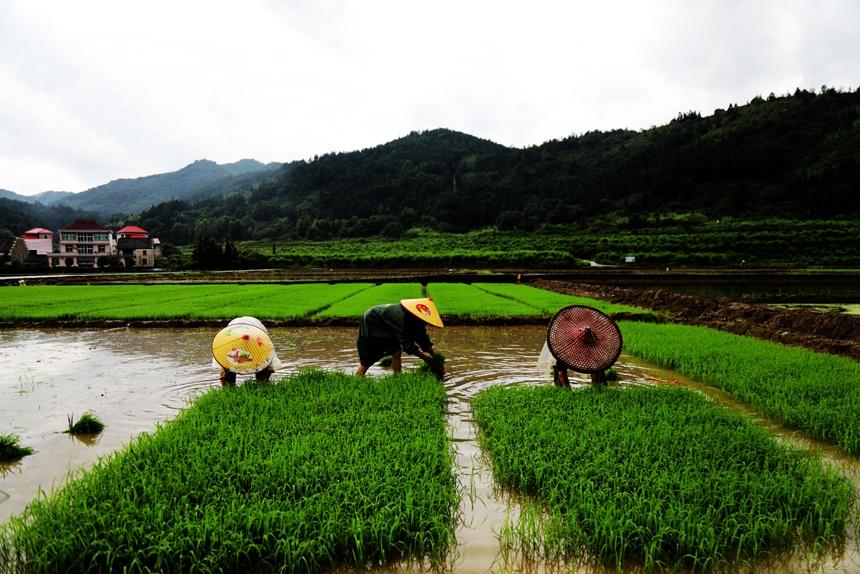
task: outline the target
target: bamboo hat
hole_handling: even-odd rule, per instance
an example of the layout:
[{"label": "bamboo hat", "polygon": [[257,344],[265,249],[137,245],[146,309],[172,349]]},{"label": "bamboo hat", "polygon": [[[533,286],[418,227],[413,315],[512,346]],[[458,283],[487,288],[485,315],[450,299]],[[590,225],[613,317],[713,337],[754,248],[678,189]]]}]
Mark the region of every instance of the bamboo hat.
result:
[{"label": "bamboo hat", "polygon": [[594,308],[581,305],[570,305],[559,310],[552,318],[547,330],[547,346],[552,355],[575,371],[585,373],[599,373],[610,367],[619,358],[622,347],[622,335],[618,326],[609,316]]},{"label": "bamboo hat", "polygon": [[228,371],[239,374],[257,373],[270,365],[275,357],[274,347],[271,339],[265,330],[250,324],[240,323],[227,326],[216,334],[212,342],[212,353],[215,360],[219,365]]},{"label": "bamboo hat", "polygon": [[435,304],[432,299],[428,297],[429,298],[409,299],[400,300],[400,305],[411,314],[425,322],[436,327],[443,328],[444,326]]}]

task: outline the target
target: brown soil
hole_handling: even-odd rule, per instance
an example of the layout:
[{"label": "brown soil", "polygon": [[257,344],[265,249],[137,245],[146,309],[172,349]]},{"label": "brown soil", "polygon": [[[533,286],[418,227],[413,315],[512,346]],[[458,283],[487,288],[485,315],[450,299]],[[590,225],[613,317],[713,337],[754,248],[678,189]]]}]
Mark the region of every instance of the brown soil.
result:
[{"label": "brown soil", "polygon": [[803,309],[778,309],[759,304],[740,303],[723,298],[711,299],[659,290],[636,290],[617,287],[558,281],[540,280],[533,282],[534,286],[562,293],[595,298],[650,309],[666,315],[670,321],[706,326],[738,334],[747,335],[822,352],[846,356],[860,361],[860,316],[854,316]]}]

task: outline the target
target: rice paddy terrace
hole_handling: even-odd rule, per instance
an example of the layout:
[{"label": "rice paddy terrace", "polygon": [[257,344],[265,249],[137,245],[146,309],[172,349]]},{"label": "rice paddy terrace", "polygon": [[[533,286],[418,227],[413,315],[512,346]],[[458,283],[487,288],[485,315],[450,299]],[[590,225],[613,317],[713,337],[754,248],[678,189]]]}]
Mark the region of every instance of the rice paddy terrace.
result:
[{"label": "rice paddy terrace", "polygon": [[[860,365],[855,361],[704,328],[667,323],[661,313],[513,284],[394,283],[289,285],[148,285],[38,286],[2,288],[0,335],[13,347],[21,325],[74,325],[185,321],[204,327],[188,338],[204,348],[208,327],[247,313],[276,325],[347,324],[372,304],[431,295],[448,323],[532,323],[526,330],[539,342],[541,325],[562,305],[589,304],[619,318],[627,354],[670,370],[661,380],[687,378],[702,390],[653,386],[624,372],[619,383],[604,389],[561,390],[539,379],[527,383],[515,378],[538,355],[506,344],[512,332],[500,327],[454,327],[471,331],[445,349],[452,380],[458,380],[457,346],[480,346],[493,370],[479,389],[439,382],[417,373],[361,379],[349,375],[351,330],[339,329],[342,350],[326,369],[303,370],[301,353],[289,346],[296,368],[271,385],[246,384],[226,391],[206,386],[180,413],[75,473],[72,479],[0,524],[0,571],[43,572],[70,571],[327,571],[346,567],[473,571],[456,560],[468,507],[478,506],[474,474],[463,474],[459,457],[461,425],[476,428],[492,483],[516,500],[515,513],[494,532],[499,556],[489,563],[504,570],[539,568],[586,569],[732,571],[759,567],[775,559],[789,571],[820,570],[849,572],[860,563],[856,554],[858,513],[857,457],[860,452]],[[1,393],[28,390],[22,382],[0,384]],[[3,420],[0,434],[21,428]],[[840,452],[838,465],[821,451]],[[26,463],[5,472],[26,472]]]}]

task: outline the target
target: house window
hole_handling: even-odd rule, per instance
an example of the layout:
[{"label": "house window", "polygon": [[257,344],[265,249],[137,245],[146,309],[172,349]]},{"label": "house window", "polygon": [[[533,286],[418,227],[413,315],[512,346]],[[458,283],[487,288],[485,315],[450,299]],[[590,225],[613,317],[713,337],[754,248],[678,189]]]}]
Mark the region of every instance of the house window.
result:
[{"label": "house window", "polygon": [[78,246],[78,252],[84,254],[91,254],[94,252],[93,247],[93,245],[89,244],[87,245],[82,245]]},{"label": "house window", "polygon": [[76,241],[77,237],[77,233],[72,233],[65,232],[61,233],[61,240],[64,241]]},{"label": "house window", "polygon": [[96,241],[108,241],[108,234],[104,233],[96,233],[94,234],[93,235],[93,239]]},{"label": "house window", "polygon": [[79,233],[78,236],[78,242],[82,242],[91,243],[93,242],[94,234],[92,233]]},{"label": "house window", "polygon": [[104,253],[105,251],[105,246],[103,245],[99,245],[98,248],[98,252],[100,253]]}]

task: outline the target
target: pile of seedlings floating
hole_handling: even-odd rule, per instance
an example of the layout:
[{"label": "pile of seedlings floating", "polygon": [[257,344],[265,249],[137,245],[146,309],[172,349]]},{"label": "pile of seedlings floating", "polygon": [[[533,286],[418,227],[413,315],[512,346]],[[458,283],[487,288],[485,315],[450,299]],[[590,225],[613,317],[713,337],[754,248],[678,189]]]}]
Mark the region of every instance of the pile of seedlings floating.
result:
[{"label": "pile of seedlings floating", "polygon": [[729,568],[777,553],[837,551],[857,517],[856,496],[848,480],[813,456],[781,444],[747,418],[717,406],[702,395],[684,389],[641,387],[592,388],[572,392],[554,387],[508,388],[497,386],[480,392],[472,402],[481,442],[490,459],[495,479],[502,485],[533,497],[534,506],[501,531],[502,552],[518,554],[520,559],[556,560],[571,564],[596,563],[621,568],[636,562],[647,570],[689,568],[696,571]]},{"label": "pile of seedlings floating", "polygon": [[30,447],[20,446],[20,437],[10,434],[2,434],[0,437],[0,463],[17,461],[26,456],[33,454],[34,450]]},{"label": "pile of seedlings floating", "polygon": [[860,455],[860,363],[849,359],[786,346],[771,342],[722,332],[708,328],[682,325],[621,322],[626,351],[726,391],[765,414],[812,437],[836,444],[848,453]]},{"label": "pile of seedlings floating", "polygon": [[68,424],[68,429],[63,432],[74,435],[91,435],[100,433],[104,428],[104,424],[97,416],[90,412],[86,412],[75,421],[73,414],[67,416]]},{"label": "pile of seedlings floating", "polygon": [[144,433],[123,450],[104,458],[51,495],[37,500],[0,527],[0,561],[14,570],[33,572],[193,571],[198,572],[249,571],[319,571],[345,564],[364,570],[369,565],[410,558],[440,563],[451,547],[459,502],[450,441],[444,417],[446,392],[432,377],[415,374],[369,379],[309,370],[278,382],[208,392],[175,419],[150,434]]}]

